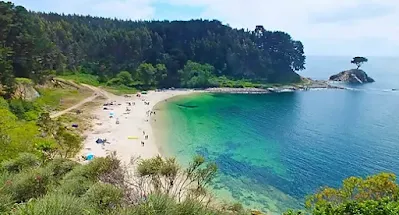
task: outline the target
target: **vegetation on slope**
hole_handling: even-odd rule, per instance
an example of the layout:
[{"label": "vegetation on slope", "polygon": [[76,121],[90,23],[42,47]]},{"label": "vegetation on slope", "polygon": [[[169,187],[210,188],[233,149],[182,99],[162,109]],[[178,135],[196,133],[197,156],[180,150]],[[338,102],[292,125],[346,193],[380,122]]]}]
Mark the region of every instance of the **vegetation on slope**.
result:
[{"label": "vegetation on slope", "polygon": [[[304,68],[305,59],[302,43],[294,40],[286,33],[277,31],[273,32],[265,30],[262,26],[258,26],[254,31],[249,31],[234,29],[215,20],[167,21],[126,21],[86,16],[49,14],[28,12],[25,8],[0,1],[0,15],[0,83],[4,95],[9,97],[13,91],[15,77],[29,78],[38,83],[53,75],[61,75],[69,73],[78,74],[84,73],[97,76],[100,83],[105,83],[111,86],[123,86],[139,88],[192,86],[199,86],[204,87],[209,84],[205,79],[222,76],[235,80],[244,79],[266,83],[275,82],[289,82],[300,81],[299,76],[294,72]],[[125,81],[118,81],[118,74],[124,70],[132,76],[132,82]],[[192,69],[193,65],[201,70],[187,74],[187,69]],[[92,84],[97,84],[97,80],[93,80]],[[187,83],[187,78],[193,79]]]},{"label": "vegetation on slope", "polygon": [[154,158],[140,161],[134,174],[134,178],[129,178],[119,161],[112,156],[104,158],[96,158],[88,164],[84,165],[65,159],[58,158],[44,162],[30,154],[22,154],[18,157],[1,163],[0,170],[0,213],[4,214],[57,215],[120,214],[130,215],[165,214],[175,215],[182,214],[188,215],[201,214],[250,214],[239,207],[227,207],[218,209],[204,203],[206,193],[204,189],[213,177],[216,170],[213,164],[206,164],[203,158],[198,157],[185,169],[180,168],[173,159]]}]

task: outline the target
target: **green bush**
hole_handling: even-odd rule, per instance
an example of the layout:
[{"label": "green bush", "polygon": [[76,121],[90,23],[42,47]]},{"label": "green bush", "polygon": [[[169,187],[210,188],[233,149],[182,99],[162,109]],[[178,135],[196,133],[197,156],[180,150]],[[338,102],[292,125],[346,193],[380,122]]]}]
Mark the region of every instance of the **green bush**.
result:
[{"label": "green bush", "polygon": [[23,114],[23,119],[27,120],[28,121],[36,121],[39,117],[39,112],[35,110],[31,110],[26,112]]},{"label": "green bush", "polygon": [[93,206],[99,211],[110,211],[110,210],[118,208],[121,204],[122,202],[123,194],[122,190],[112,185],[99,182],[92,186],[83,197]]},{"label": "green bush", "polygon": [[[15,100],[11,100],[9,104],[9,109],[20,119],[25,119],[25,113],[31,111],[35,111],[35,107],[32,102],[27,101],[20,99],[13,99]],[[28,117],[30,117],[29,115],[28,113]]]},{"label": "green bush", "polygon": [[213,215],[220,214],[205,207],[198,201],[189,199],[177,205],[175,214],[194,215]]},{"label": "green bush", "polygon": [[15,202],[13,201],[12,196],[8,194],[0,193],[0,214],[4,214],[9,211],[11,210],[12,206]]},{"label": "green bush", "polygon": [[21,153],[16,159],[4,161],[1,164],[1,168],[6,171],[11,172],[19,172],[25,169],[39,166],[40,164],[39,160],[35,155],[27,153]]},{"label": "green bush", "polygon": [[9,109],[9,105],[7,101],[8,100],[6,100],[2,97],[0,97],[0,109]]},{"label": "green bush", "polygon": [[129,215],[136,215],[159,214],[163,214],[174,215],[175,213],[176,202],[171,198],[166,195],[160,194],[153,194],[148,197],[145,201],[138,205],[134,207],[122,209],[118,214]]},{"label": "green bush", "polygon": [[87,179],[87,178],[80,176],[78,176],[74,178],[65,179],[60,182],[60,186],[58,189],[59,192],[63,193],[68,194],[79,197],[85,194],[90,188],[94,183],[94,182]]},{"label": "green bush", "polygon": [[74,167],[78,166],[80,164],[76,162],[68,159],[58,158],[55,159],[50,161],[46,166],[47,169],[51,172],[52,172],[52,176],[56,179],[60,179],[66,174],[74,169]]},{"label": "green bush", "polygon": [[25,205],[22,205],[17,208],[10,214],[15,215],[86,215],[93,214],[87,204],[79,198],[70,195],[62,194],[49,194],[40,199],[34,200],[30,202]]},{"label": "green bush", "polygon": [[39,169],[28,170],[15,175],[11,178],[10,183],[5,185],[3,188],[5,192],[11,194],[16,202],[25,202],[33,198],[39,197],[45,195],[47,191],[47,187],[51,181],[51,173],[43,168],[37,168]]},{"label": "green bush", "polygon": [[110,172],[118,168],[119,168],[120,162],[120,161],[115,158],[109,157],[100,157],[95,159],[87,165],[84,167],[86,167],[87,175],[90,179],[96,179],[103,174],[109,173]]}]

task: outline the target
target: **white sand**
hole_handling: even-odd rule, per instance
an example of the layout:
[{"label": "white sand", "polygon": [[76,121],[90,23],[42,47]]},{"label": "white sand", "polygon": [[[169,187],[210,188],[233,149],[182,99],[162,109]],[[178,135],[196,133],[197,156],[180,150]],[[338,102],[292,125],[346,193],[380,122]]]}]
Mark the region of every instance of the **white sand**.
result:
[{"label": "white sand", "polygon": [[[151,126],[150,118],[146,113],[152,110],[157,103],[169,98],[179,95],[186,95],[195,91],[190,90],[172,90],[160,92],[149,91],[147,95],[143,95],[139,98],[132,94],[129,99],[122,96],[106,95],[110,98],[108,102],[115,101],[116,105],[106,106],[111,110],[103,110],[103,106],[99,107],[94,112],[96,119],[93,123],[94,125],[92,129],[86,132],[87,137],[85,141],[81,155],[85,155],[90,152],[97,157],[101,157],[105,156],[109,153],[115,151],[123,163],[129,163],[132,157],[139,157],[145,159],[160,155]],[[106,139],[108,143],[102,144],[96,144],[97,138]],[[128,106],[127,102],[135,102],[134,106]],[[130,114],[127,114],[126,107],[131,109]],[[110,112],[114,112],[114,117],[110,118]],[[148,135],[148,140],[146,140],[143,131]],[[128,139],[129,136],[139,138],[137,139]],[[120,124],[115,124],[118,117]],[[146,106],[143,100],[150,103]],[[142,146],[141,141],[144,141],[144,146]]]}]

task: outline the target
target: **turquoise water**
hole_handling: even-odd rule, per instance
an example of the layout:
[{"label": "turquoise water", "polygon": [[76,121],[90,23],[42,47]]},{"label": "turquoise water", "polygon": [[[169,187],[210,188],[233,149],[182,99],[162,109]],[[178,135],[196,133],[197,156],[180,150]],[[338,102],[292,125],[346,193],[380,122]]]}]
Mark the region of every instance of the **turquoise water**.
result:
[{"label": "turquoise water", "polygon": [[[167,140],[162,147],[165,155],[176,156],[182,163],[188,162],[193,155],[200,154],[217,163],[219,168],[219,175],[213,187],[219,199],[239,201],[249,208],[256,208],[276,213],[280,213],[288,208],[300,208],[303,204],[304,197],[324,185],[338,186],[343,179],[350,176],[363,176],[384,171],[399,173],[399,92],[391,91],[392,88],[399,88],[399,71],[389,68],[384,62],[369,64],[367,72],[378,81],[374,84],[351,87],[357,90],[324,90],[277,94],[255,95],[204,94],[179,98],[168,102],[161,106],[163,121],[172,126],[167,126]],[[325,80],[331,74],[349,67],[343,59],[339,59],[328,68],[329,58],[316,58],[316,60],[308,59],[308,76]],[[338,69],[340,60],[342,63],[342,69]]]}]

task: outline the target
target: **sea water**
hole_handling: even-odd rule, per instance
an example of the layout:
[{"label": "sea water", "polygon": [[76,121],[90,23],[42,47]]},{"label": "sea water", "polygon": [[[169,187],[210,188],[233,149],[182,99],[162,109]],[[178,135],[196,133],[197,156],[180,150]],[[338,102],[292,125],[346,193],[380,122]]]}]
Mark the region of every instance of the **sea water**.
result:
[{"label": "sea water", "polygon": [[[399,174],[399,92],[391,89],[399,88],[399,71],[393,66],[394,60],[387,58],[369,58],[369,62],[364,65],[364,70],[377,81],[372,84],[348,86],[351,90],[322,90],[260,95],[241,95],[205,93],[175,98],[159,106],[162,117],[163,130],[164,138],[160,147],[166,156],[175,156],[182,163],[188,163],[194,155],[199,154],[216,163],[219,168],[218,175],[211,187],[219,199],[234,202],[241,202],[244,206],[278,214],[290,208],[299,208],[303,206],[305,196],[314,192],[322,186],[339,186],[342,180],[350,176],[364,176],[381,172],[391,172]],[[352,67],[350,58],[324,57],[309,57],[306,69],[301,75],[318,79],[327,79],[331,75]]]}]

